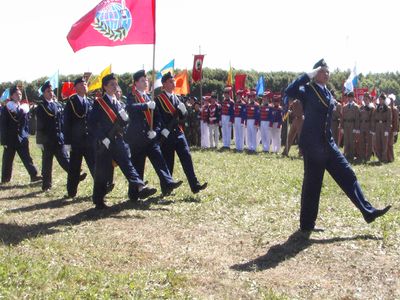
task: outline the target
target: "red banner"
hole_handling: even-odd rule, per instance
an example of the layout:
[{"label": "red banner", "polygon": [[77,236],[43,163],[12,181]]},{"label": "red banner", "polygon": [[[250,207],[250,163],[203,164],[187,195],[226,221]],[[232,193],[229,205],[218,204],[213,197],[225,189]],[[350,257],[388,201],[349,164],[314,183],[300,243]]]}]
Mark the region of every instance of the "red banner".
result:
[{"label": "red banner", "polygon": [[356,102],[359,104],[361,104],[363,100],[364,94],[370,90],[367,88],[355,88],[354,91]]},{"label": "red banner", "polygon": [[245,74],[236,74],[235,77],[235,91],[241,90],[245,90],[245,84],[247,75]]},{"label": "red banner", "polygon": [[74,24],[68,34],[67,39],[74,52],[89,46],[116,46],[132,44],[155,44],[155,0],[103,0],[93,9]]},{"label": "red banner", "polygon": [[194,58],[193,68],[192,75],[193,82],[196,82],[201,80],[202,78],[202,69],[204,57],[204,55],[195,55]]}]

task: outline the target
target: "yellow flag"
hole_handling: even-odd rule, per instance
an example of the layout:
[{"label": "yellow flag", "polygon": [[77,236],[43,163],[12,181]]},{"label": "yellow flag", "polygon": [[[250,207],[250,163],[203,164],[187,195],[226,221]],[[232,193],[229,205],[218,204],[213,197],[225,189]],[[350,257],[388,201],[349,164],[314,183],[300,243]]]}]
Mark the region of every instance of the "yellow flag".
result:
[{"label": "yellow flag", "polygon": [[102,80],[106,75],[111,74],[111,65],[109,65],[103,70],[99,76],[94,77],[94,79],[90,81],[88,88],[88,91],[93,91],[99,89],[101,89],[102,85]]},{"label": "yellow flag", "polygon": [[228,76],[227,80],[226,85],[232,87],[233,85],[233,75],[232,68],[230,65],[230,68],[228,72]]},{"label": "yellow flag", "polygon": [[184,71],[180,73],[175,76],[175,91],[174,89],[175,94],[184,95],[186,95],[190,93],[189,81],[188,76],[188,72],[189,71],[185,70]]}]

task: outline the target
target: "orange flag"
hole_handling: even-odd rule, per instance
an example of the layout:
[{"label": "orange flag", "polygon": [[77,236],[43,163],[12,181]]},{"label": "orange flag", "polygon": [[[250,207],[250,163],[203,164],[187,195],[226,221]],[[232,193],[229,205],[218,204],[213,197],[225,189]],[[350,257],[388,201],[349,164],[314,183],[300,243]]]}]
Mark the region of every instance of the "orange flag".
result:
[{"label": "orange flag", "polygon": [[185,70],[175,76],[175,86],[176,84],[175,91],[174,89],[175,94],[184,95],[186,95],[190,93],[189,79],[188,72],[189,71]]}]

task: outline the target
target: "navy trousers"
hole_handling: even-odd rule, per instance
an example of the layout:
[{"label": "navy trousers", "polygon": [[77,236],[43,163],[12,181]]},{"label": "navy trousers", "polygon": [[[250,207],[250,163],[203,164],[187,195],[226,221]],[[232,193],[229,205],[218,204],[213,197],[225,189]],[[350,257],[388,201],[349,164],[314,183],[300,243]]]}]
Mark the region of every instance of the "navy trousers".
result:
[{"label": "navy trousers", "polygon": [[[151,143],[144,147],[139,147],[135,145],[130,145],[131,161],[134,167],[137,171],[141,179],[143,180],[144,176],[145,162],[147,156],[151,163],[159,178],[160,182],[160,186],[163,191],[170,184],[174,183],[174,181],[163,156],[160,147],[158,143]],[[138,192],[130,190],[128,195],[133,195]]]},{"label": "navy trousers", "polygon": [[194,171],[193,163],[189,147],[184,134],[180,134],[176,136],[171,136],[162,144],[161,149],[164,158],[166,162],[171,175],[173,174],[175,155],[175,151],[178,156],[182,166],[184,172],[191,188],[193,190],[199,183]]},{"label": "navy trousers", "polygon": [[140,179],[139,175],[133,166],[130,159],[130,153],[128,145],[123,141],[122,137],[119,137],[110,143],[109,149],[107,149],[99,142],[96,148],[95,163],[95,170],[93,196],[92,196],[94,204],[99,204],[104,203],[104,196],[106,195],[107,185],[110,180],[110,173],[113,167],[112,164],[112,159],[117,163],[129,184],[129,189],[134,189],[144,185],[143,181]]},{"label": "navy trousers", "polygon": [[83,158],[84,158],[91,174],[94,179],[94,174],[95,154],[92,145],[84,147],[74,147],[73,145],[70,154],[70,162],[67,180],[67,190],[69,195],[75,195],[77,192],[77,188],[80,181],[79,179],[81,171],[82,162]]},{"label": "navy trousers", "polygon": [[300,227],[303,229],[313,229],[314,227],[318,212],[321,188],[325,169],[332,177],[353,203],[361,212],[364,215],[369,215],[375,211],[374,207],[365,199],[355,174],[350,165],[346,159],[334,143],[327,143],[319,147],[313,147],[312,149],[302,148],[304,160],[304,177],[302,189],[301,200]]},{"label": "navy trousers", "polygon": [[55,156],[59,164],[66,172],[68,172],[69,166],[69,157],[63,145],[55,144],[44,144],[44,149],[42,153],[42,174],[43,178],[42,185],[42,189],[44,190],[52,187],[52,171],[53,159]]},{"label": "navy trousers", "polygon": [[4,148],[2,162],[2,173],[1,182],[9,182],[12,176],[12,172],[14,157],[17,152],[19,156],[30,176],[33,177],[37,176],[38,172],[36,168],[33,163],[29,150],[29,141],[25,139],[22,143],[16,146],[8,146]]}]

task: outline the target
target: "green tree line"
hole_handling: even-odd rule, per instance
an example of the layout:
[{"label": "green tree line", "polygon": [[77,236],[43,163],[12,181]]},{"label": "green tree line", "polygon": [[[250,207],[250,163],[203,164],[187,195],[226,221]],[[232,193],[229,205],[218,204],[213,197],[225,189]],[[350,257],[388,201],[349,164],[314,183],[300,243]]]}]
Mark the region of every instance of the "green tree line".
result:
[{"label": "green tree line", "polygon": [[[299,75],[299,73],[285,71],[275,72],[260,72],[253,70],[234,70],[233,71],[233,77],[237,74],[247,74],[246,87],[253,88],[257,85],[258,78],[262,75],[265,81],[265,87],[275,92],[283,91],[289,83]],[[388,72],[386,73],[376,73],[360,74],[358,87],[367,87],[371,91],[375,86],[376,92],[394,93],[398,99],[400,95],[400,72]],[[226,85],[228,74],[228,70],[218,69],[204,68],[203,73],[202,88],[203,94],[210,93],[215,91],[218,95],[222,95],[223,90]],[[7,88],[14,84],[22,84],[25,88],[26,97],[31,101],[39,99],[38,89],[48,78],[42,77],[30,82],[16,80],[12,82],[4,82],[0,83],[0,95]],[[331,78],[329,84],[329,88],[335,92],[337,99],[341,96],[343,84],[349,75],[349,71],[343,71],[336,69],[331,72]],[[119,74],[119,83],[125,95],[130,92],[132,84],[132,73]],[[62,82],[72,81],[82,74],[71,74],[69,75],[59,75],[59,85],[61,88]],[[199,97],[200,93],[200,82],[190,83],[191,95]],[[181,70],[175,70],[176,75]],[[151,72],[149,72],[149,78],[151,78]],[[396,102],[400,103],[399,98]],[[191,70],[189,74],[191,77]]]}]

